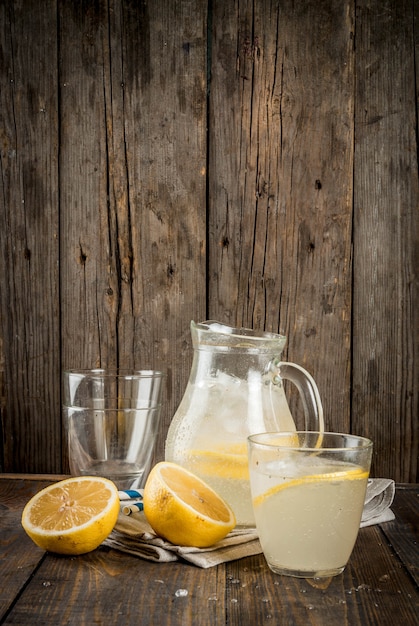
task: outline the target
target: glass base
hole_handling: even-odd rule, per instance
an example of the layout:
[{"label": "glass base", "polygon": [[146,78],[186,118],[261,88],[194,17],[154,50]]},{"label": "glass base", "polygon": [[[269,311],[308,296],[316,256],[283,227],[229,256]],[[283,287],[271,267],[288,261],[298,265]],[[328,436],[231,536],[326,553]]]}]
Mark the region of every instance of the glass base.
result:
[{"label": "glass base", "polygon": [[285,568],[277,565],[272,564],[268,563],[269,568],[276,574],[294,577],[303,578],[317,579],[328,578],[336,576],[340,574],[345,570],[345,566],[337,568],[325,570],[305,570]]},{"label": "glass base", "polygon": [[77,468],[78,471],[72,471],[73,474],[87,476],[100,476],[108,479],[115,483],[119,490],[136,489],[144,487],[145,477],[145,468],[139,468],[137,464],[118,460],[108,460],[106,461],[99,461],[85,468]]}]

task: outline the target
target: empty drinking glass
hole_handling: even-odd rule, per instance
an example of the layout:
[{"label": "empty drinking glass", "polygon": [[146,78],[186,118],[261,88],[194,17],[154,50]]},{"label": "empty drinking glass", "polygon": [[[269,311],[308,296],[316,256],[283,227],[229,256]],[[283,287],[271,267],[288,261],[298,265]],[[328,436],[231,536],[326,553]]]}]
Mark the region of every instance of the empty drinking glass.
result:
[{"label": "empty drinking glass", "polygon": [[121,489],[138,488],[144,485],[153,460],[156,440],[160,424],[164,373],[160,371],[150,370],[116,370],[95,369],[91,370],[68,370],[63,373],[63,408],[64,420],[67,433],[70,470],[73,475],[94,475],[109,478]]}]

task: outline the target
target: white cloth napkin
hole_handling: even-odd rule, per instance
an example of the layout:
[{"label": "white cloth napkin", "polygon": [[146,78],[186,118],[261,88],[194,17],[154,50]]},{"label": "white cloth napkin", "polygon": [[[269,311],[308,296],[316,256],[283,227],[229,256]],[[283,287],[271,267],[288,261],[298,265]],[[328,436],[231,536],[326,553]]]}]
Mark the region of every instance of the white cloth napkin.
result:
[{"label": "white cloth napkin", "polygon": [[155,535],[144,516],[143,511],[128,515],[120,514],[116,525],[110,536],[105,540],[104,545],[157,562],[168,562],[182,559],[203,568],[207,568],[225,562],[260,553],[261,549],[256,529],[235,529],[229,533],[225,539],[208,548],[198,548],[175,545]]},{"label": "white cloth napkin", "polygon": [[360,527],[364,527],[393,520],[395,516],[393,512],[390,508],[394,498],[395,492],[395,481],[390,479],[377,478],[373,479],[369,479],[367,489],[365,502]]},{"label": "white cloth napkin", "polygon": [[[221,563],[257,554],[262,552],[256,529],[249,528],[243,529],[235,529],[227,535],[225,539],[206,549],[173,545],[169,542],[157,536],[150,527],[142,511],[128,514],[120,513],[115,527],[110,536],[104,541],[104,545],[156,562],[169,562],[181,559],[202,568],[208,568]],[[366,498],[361,524],[362,527],[385,522],[394,519],[394,515],[390,508],[393,501],[395,490],[394,481],[389,479],[370,479],[368,483]],[[126,502],[122,502],[124,506],[126,511]]]}]

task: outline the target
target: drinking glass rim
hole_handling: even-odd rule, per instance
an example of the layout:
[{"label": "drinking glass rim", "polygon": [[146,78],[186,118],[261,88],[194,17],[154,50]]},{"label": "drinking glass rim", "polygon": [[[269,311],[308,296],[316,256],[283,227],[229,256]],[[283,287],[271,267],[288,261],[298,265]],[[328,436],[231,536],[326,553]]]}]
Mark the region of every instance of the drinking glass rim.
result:
[{"label": "drinking glass rim", "polygon": [[[306,453],[308,451],[318,452],[320,450],[331,451],[335,452],[365,449],[371,448],[373,444],[372,440],[366,437],[349,433],[336,432],[330,431],[312,431],[298,430],[296,431],[272,431],[255,433],[247,437],[248,441],[253,444],[271,449],[278,448],[282,450],[302,451]],[[316,446],[305,446],[301,444],[297,445],[282,445],[277,442],[258,440],[265,437],[274,436],[278,438],[297,435],[317,435],[318,440],[320,440],[320,444]],[[332,446],[328,447],[321,447],[324,436],[328,437],[330,436],[344,438],[350,438],[363,445]]]},{"label": "drinking glass rim", "polygon": [[202,322],[196,322],[192,320],[191,323],[191,328],[202,331],[230,337],[241,338],[249,338],[257,341],[270,340],[285,340],[288,338],[281,333],[279,333],[240,326],[233,326],[214,320],[206,320]]},{"label": "drinking glass rim", "polygon": [[165,378],[167,373],[162,370],[125,368],[95,368],[91,369],[65,368],[63,371],[63,375],[77,375],[87,377],[100,379],[105,378],[120,378],[136,380],[136,379],[151,378]]}]

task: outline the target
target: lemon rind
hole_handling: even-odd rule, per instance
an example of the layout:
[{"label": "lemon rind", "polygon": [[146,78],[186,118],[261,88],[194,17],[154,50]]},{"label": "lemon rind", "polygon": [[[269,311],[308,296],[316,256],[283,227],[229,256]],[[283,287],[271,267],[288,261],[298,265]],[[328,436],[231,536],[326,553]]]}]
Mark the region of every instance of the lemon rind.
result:
[{"label": "lemon rind", "polygon": [[[146,483],[144,494],[144,510],[145,516],[156,534],[176,545],[182,545],[190,547],[206,548],[211,546],[226,537],[236,524],[234,513],[231,508],[220,495],[201,478],[186,468],[178,464],[166,461],[158,464],[152,470],[152,482],[148,491]],[[189,504],[169,486],[161,472],[163,466],[168,469],[173,468],[205,486],[207,490],[215,496],[218,501],[222,502],[229,519],[225,521],[208,516]],[[179,511],[183,511],[183,524],[173,528],[173,514],[177,515]],[[159,506],[163,506],[166,510],[166,519],[162,519],[159,513]]]}]

